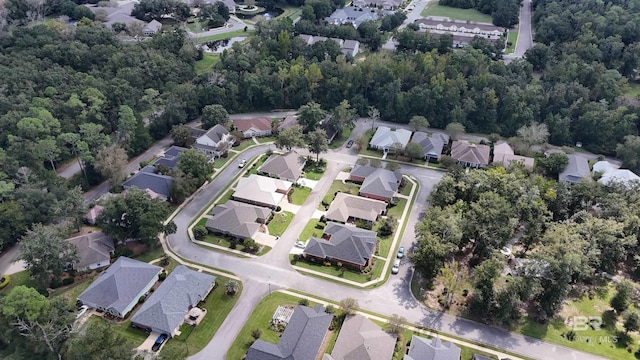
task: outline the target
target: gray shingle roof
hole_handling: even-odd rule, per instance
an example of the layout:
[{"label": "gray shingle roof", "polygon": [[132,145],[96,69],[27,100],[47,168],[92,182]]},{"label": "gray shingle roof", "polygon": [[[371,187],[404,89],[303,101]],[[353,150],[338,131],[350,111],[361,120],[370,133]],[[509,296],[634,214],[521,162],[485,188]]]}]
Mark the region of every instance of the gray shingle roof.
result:
[{"label": "gray shingle roof", "polygon": [[322,306],[317,306],[313,308],[301,305],[298,305],[295,310],[277,345],[258,339],[252,344],[247,353],[246,360],[277,360],[281,359],[294,360],[315,360],[333,317],[331,314],[327,314]]},{"label": "gray shingle roof", "polygon": [[439,158],[441,155],[444,147],[449,141],[449,136],[445,134],[441,133],[428,134],[423,132],[414,132],[411,142],[419,144],[423,149],[425,156],[429,156]]},{"label": "gray shingle roof", "polygon": [[170,190],[173,179],[169,176],[153,173],[143,169],[134,175],[123,184],[123,188],[126,189],[133,187],[143,190],[148,189],[169,199]]},{"label": "gray shingle roof", "polygon": [[314,238],[309,239],[303,254],[314,256],[321,258],[329,258],[334,260],[347,262],[363,266],[373,255],[377,241],[376,233],[373,231],[340,224],[332,222],[328,222],[324,234],[330,236],[329,240]]},{"label": "gray shingle roof", "polygon": [[216,280],[215,276],[195,271],[183,265],[178,265],[145,302],[131,319],[132,323],[145,327],[151,328],[164,333],[172,335],[177,328],[184,320],[184,318],[188,311],[206,297]]},{"label": "gray shingle roof", "polygon": [[397,191],[402,177],[401,173],[392,171],[385,169],[359,165],[355,165],[350,174],[352,176],[365,178],[360,188],[360,194],[369,194],[391,199]]},{"label": "gray shingle roof", "polygon": [[99,232],[95,232],[89,234],[67,239],[69,242],[77,247],[77,252],[79,260],[75,265],[77,269],[82,269],[92,264],[99,263],[105,265],[109,265],[111,252],[115,250],[112,236]]},{"label": "gray shingle roof", "polygon": [[386,209],[386,203],[381,201],[339,192],[331,204],[325,216],[329,220],[345,222],[351,217],[358,219],[367,220],[372,222],[376,220],[378,216],[382,214]]},{"label": "gray shingle roof", "polygon": [[412,132],[408,130],[400,128],[393,130],[391,128],[384,126],[379,126],[375,133],[370,141],[370,146],[378,148],[391,148],[393,144],[397,143],[401,144],[403,148],[406,146],[410,139]]},{"label": "gray shingle roof", "polygon": [[225,204],[216,206],[212,211],[213,219],[208,219],[205,226],[212,231],[219,232],[232,235],[239,238],[249,238],[253,237],[260,227],[271,214],[271,209],[247,204],[235,201],[229,200]]},{"label": "gray shingle roof", "polygon": [[569,161],[567,166],[559,175],[559,179],[566,182],[571,183],[576,183],[582,180],[590,177],[590,170],[587,158],[573,154],[567,154]]},{"label": "gray shingle roof", "polygon": [[97,304],[105,309],[114,308],[121,314],[133,301],[138,301],[137,297],[147,284],[157,277],[162,268],[160,267],[125,257],[119,257],[108,269],[103,272],[91,283],[87,289],[78,296],[78,300],[85,303]]},{"label": "gray shingle roof", "polygon": [[478,165],[488,165],[489,161],[490,153],[490,147],[486,145],[482,145],[470,144],[469,142],[462,140],[454,141],[452,145],[451,156],[456,160],[460,162],[468,163]]},{"label": "gray shingle roof", "polygon": [[154,166],[162,165],[170,169],[174,169],[178,163],[181,153],[187,149],[182,147],[176,146],[172,146],[164,152],[164,156],[156,161],[154,164]]},{"label": "gray shingle roof", "polygon": [[459,360],[461,355],[461,350],[455,345],[449,342],[444,342],[437,338],[428,339],[412,335],[411,344],[407,355],[405,355],[404,360]]},{"label": "gray shingle roof", "polygon": [[377,325],[367,318],[358,314],[346,318],[343,324],[333,350],[330,357],[335,360],[387,360],[392,359],[395,348],[396,341],[396,337],[384,331]]},{"label": "gray shingle roof", "polygon": [[290,151],[286,154],[282,155],[274,154],[270,156],[258,170],[258,172],[263,172],[272,175],[274,175],[281,179],[286,179],[294,181],[298,179],[302,173],[306,160],[304,157],[293,151]]}]

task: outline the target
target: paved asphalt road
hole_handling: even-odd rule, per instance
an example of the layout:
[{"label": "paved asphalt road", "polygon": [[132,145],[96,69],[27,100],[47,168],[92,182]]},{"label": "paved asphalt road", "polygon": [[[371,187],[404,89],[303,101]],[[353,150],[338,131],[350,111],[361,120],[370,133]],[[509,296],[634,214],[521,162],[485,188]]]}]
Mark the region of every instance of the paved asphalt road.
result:
[{"label": "paved asphalt road", "polygon": [[[428,309],[419,304],[409,292],[410,266],[404,264],[399,275],[393,276],[387,284],[373,290],[361,290],[299,274],[290,267],[286,256],[295,241],[297,228],[308,219],[304,212],[317,206],[323,190],[330,185],[330,180],[318,185],[299,212],[301,219],[297,216],[271,252],[258,259],[246,259],[206,250],[190,242],[186,236],[186,228],[199,211],[223,190],[239,172],[238,166],[239,156],[174,219],[178,229],[176,234],[169,236],[169,242],[173,250],[186,259],[206,265],[231,271],[241,278],[244,290],[239,301],[209,344],[190,359],[224,359],[226,352],[261,297],[278,288],[290,288],[321,297],[339,300],[347,297],[356,298],[363,309],[386,315],[400,314],[413,323],[457,335],[466,339],[477,341],[535,358],[544,359],[581,359],[588,360],[601,358],[489,326]],[[413,226],[424,209],[426,199],[433,186],[442,176],[441,172],[403,165],[402,172],[418,179],[421,184],[417,202],[410,216],[410,222],[401,243],[408,250],[413,242]],[[355,150],[342,148],[322,156],[328,160],[327,175],[328,179],[348,164],[352,164],[356,158]],[[248,150],[241,158],[250,158],[266,152],[270,145],[263,145]],[[366,129],[368,125],[359,123],[359,129]]]},{"label": "paved asphalt road", "polygon": [[523,58],[525,52],[533,46],[531,23],[531,0],[523,0],[520,10],[518,29],[518,36],[514,53],[503,56],[506,63],[518,58]]}]

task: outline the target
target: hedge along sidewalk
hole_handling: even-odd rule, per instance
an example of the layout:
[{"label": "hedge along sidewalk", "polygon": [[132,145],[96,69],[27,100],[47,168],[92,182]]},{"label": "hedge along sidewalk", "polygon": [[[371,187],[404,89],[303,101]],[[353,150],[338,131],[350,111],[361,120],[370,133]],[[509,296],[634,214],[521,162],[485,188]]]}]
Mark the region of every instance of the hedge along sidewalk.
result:
[{"label": "hedge along sidewalk", "polygon": [[[454,337],[450,337],[437,332],[434,332],[416,327],[412,325],[405,324],[403,327],[411,331],[433,337],[437,337],[442,340],[446,341],[477,350],[497,356],[499,359],[524,360],[524,358],[515,357],[514,355],[494,350],[475,343],[467,342]],[[292,296],[303,298],[326,307],[326,306],[330,305],[334,307],[339,307],[338,303],[329,302],[325,300],[317,298],[307,295],[287,290],[277,290],[278,292]],[[390,319],[362,311],[356,311],[356,313],[364,316],[370,319],[386,323]]]},{"label": "hedge along sidewalk", "polygon": [[389,158],[382,159],[381,157],[377,157],[369,155],[362,154],[358,154],[358,157],[369,159],[373,159],[383,161],[381,162],[386,162],[395,163],[401,165],[406,165],[424,168],[431,170],[435,170],[445,172],[449,171],[448,170],[443,168],[438,167],[430,166],[428,162],[424,164],[419,164],[411,162],[400,161],[393,159],[387,159]]},{"label": "hedge along sidewalk", "polygon": [[[391,262],[390,260],[392,256],[395,257],[395,251],[389,251],[380,277],[364,283],[348,280],[322,272],[297,266],[292,267],[297,271],[312,274],[319,277],[330,279],[335,282],[345,283],[352,286],[362,288],[370,287],[379,283],[384,282],[387,278],[387,273]],[[418,183],[408,176],[406,176],[407,180],[413,184],[412,189],[408,197],[410,199],[405,207],[401,216],[398,220],[399,226],[395,233],[390,249],[396,249],[399,241],[404,234],[409,213],[415,201],[419,187]]]}]

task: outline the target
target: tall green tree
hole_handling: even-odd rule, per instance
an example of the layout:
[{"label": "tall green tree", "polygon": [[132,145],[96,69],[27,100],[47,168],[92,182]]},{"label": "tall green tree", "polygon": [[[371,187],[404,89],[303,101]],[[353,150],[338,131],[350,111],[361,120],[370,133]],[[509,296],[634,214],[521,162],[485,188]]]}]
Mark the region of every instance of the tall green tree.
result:
[{"label": "tall green tree", "polygon": [[5,201],[0,203],[0,226],[3,230],[0,234],[0,249],[5,249],[16,243],[24,234],[27,229],[24,216],[22,210],[15,201]]},{"label": "tall green tree", "polygon": [[324,152],[328,151],[327,135],[324,129],[317,129],[312,131],[307,134],[307,144],[309,149],[312,153],[316,154],[316,162],[318,162],[320,153],[324,153]]},{"label": "tall green tree", "polygon": [[290,150],[295,147],[304,147],[305,143],[301,125],[294,125],[294,126],[283,129],[278,135],[276,139],[275,144],[277,148],[282,149]]},{"label": "tall green tree", "polygon": [[56,276],[60,276],[63,272],[67,264],[72,264],[78,261],[77,248],[66,240],[59,228],[52,226],[46,226],[39,224],[35,224],[32,229],[27,231],[20,241],[21,242],[19,259],[25,262],[27,270],[43,284],[47,284],[51,275]]},{"label": "tall green tree", "polygon": [[413,116],[409,121],[409,125],[413,131],[426,131],[429,127],[430,125],[428,120],[423,116]]},{"label": "tall green tree", "polygon": [[617,155],[623,162],[623,166],[637,173],[640,173],[640,136],[630,135],[624,137],[624,143],[617,145],[616,150]]},{"label": "tall green tree", "polygon": [[109,181],[112,188],[119,188],[122,184],[126,176],[125,171],[126,167],[128,164],[128,157],[125,149],[116,144],[114,144],[103,148],[97,153],[94,166],[97,171],[107,180]]},{"label": "tall green tree", "polygon": [[298,122],[303,128],[303,132],[307,133],[315,130],[327,113],[322,109],[320,104],[312,101],[300,107],[298,111]]},{"label": "tall green tree", "polygon": [[352,108],[350,104],[347,100],[343,100],[339,105],[334,108],[330,115],[328,122],[337,132],[338,136],[342,134],[345,130],[353,128],[354,124],[357,114],[356,110]]},{"label": "tall green tree", "polygon": [[96,322],[90,322],[86,324],[86,328],[70,339],[67,343],[67,350],[64,358],[71,360],[101,360],[105,359],[116,360],[130,360],[132,356],[132,351],[133,345],[125,338],[117,332],[113,330],[113,326],[103,320]]},{"label": "tall green tree", "polygon": [[230,121],[229,115],[226,109],[222,105],[218,104],[204,106],[202,110],[202,115],[201,119],[204,129],[208,129],[218,124],[227,127]]},{"label": "tall green tree", "polygon": [[185,147],[190,147],[195,141],[191,134],[190,128],[186,125],[177,125],[172,128],[171,133],[172,138],[176,146]]},{"label": "tall green tree", "polygon": [[198,152],[194,149],[188,149],[183,151],[178,162],[178,168],[185,173],[198,180],[199,184],[198,186],[205,182],[207,179],[214,171],[213,164],[208,161],[207,157],[203,154]]}]

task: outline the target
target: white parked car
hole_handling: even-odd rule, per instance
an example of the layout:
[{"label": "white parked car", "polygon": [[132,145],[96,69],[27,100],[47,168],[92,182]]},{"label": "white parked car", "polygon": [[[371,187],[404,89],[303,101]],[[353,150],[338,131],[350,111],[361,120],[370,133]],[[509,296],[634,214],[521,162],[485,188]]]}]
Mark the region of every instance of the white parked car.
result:
[{"label": "white parked car", "polygon": [[239,168],[243,168],[246,165],[247,161],[248,160],[244,159],[239,163]]},{"label": "white parked car", "polygon": [[295,247],[297,247],[303,249],[306,247],[306,243],[302,241],[299,240],[295,242]]},{"label": "white parked car", "polygon": [[391,272],[393,274],[397,274],[399,272],[400,260],[401,259],[396,259],[392,267]]}]

